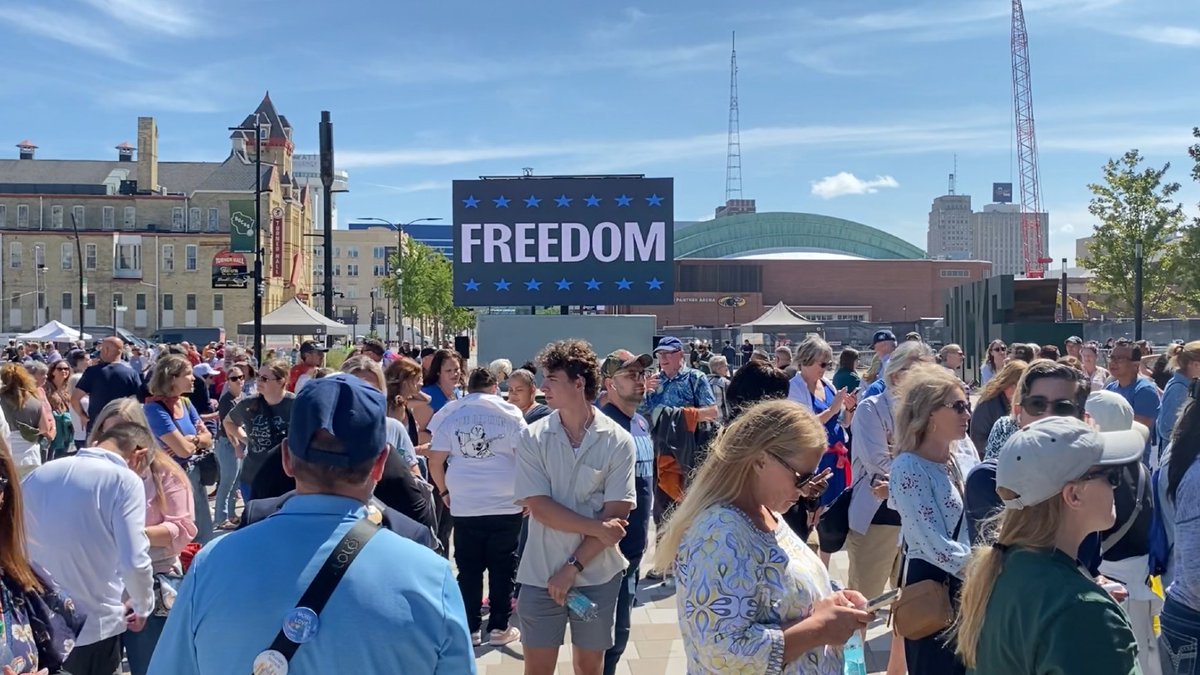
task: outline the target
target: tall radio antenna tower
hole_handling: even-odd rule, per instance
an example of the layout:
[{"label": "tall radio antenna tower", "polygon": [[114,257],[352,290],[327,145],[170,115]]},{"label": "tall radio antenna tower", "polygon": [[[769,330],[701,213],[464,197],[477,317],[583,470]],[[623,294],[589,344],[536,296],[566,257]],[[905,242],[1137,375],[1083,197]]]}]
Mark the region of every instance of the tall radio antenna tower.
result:
[{"label": "tall radio antenna tower", "polygon": [[741,152],[740,145],[740,126],[737,83],[736,40],[735,31],[732,35],[730,70],[730,93],[727,150],[726,184],[725,195],[726,203],[733,199],[742,199]]}]

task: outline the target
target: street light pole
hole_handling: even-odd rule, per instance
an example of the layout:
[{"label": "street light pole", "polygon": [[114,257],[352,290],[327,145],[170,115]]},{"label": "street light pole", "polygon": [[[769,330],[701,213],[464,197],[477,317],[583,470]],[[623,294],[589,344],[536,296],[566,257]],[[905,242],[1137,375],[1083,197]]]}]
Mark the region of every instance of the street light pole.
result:
[{"label": "street light pole", "polygon": [[262,315],[264,290],[263,271],[263,252],[261,240],[261,229],[262,161],[263,140],[258,113],[255,114],[255,127],[229,127],[231,131],[253,132],[256,145],[255,162],[255,217],[254,246],[255,250],[254,277],[254,355],[256,364],[262,364]]},{"label": "street light pole", "polygon": [[397,263],[396,267],[397,281],[397,320],[400,344],[405,341],[403,286],[404,235],[405,228],[420,222],[436,222],[444,219],[440,217],[427,217],[415,219],[403,224],[398,225],[386,219],[375,217],[366,217],[359,220],[382,222],[397,231]]}]

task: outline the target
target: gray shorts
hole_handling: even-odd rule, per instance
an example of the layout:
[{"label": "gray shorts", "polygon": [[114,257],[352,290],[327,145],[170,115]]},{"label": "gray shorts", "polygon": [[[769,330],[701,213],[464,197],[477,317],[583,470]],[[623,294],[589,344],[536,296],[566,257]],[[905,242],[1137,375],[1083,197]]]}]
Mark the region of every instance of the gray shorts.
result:
[{"label": "gray shorts", "polygon": [[522,645],[533,648],[557,648],[564,644],[566,624],[570,623],[572,644],[586,650],[605,651],[614,645],[614,626],[617,601],[624,575],[623,571],[604,584],[577,588],[599,607],[599,616],[593,621],[581,621],[571,616],[566,606],[557,604],[549,595],[546,588],[527,585],[522,585],[518,599],[517,612],[520,622]]}]

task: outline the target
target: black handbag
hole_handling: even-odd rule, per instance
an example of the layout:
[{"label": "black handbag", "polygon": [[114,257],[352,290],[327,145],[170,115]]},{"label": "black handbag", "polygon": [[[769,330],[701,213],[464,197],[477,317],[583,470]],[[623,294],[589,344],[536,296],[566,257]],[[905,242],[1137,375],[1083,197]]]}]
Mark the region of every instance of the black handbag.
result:
[{"label": "black handbag", "polygon": [[200,473],[201,485],[210,486],[216,485],[219,481],[219,465],[215,453],[210,452],[203,455],[197,460],[196,465]]},{"label": "black handbag", "polygon": [[862,479],[862,477],[835,498],[821,515],[816,528],[818,533],[821,551],[830,554],[841,551],[845,544],[849,531],[849,509],[854,488]]}]

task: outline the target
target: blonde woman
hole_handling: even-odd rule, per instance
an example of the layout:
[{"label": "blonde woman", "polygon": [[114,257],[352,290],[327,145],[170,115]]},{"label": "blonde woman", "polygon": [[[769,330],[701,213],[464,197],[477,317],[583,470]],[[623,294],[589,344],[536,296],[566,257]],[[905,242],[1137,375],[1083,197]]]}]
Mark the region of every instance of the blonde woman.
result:
[{"label": "blonde woman", "polygon": [[[145,533],[150,543],[149,553],[155,576],[165,575],[177,589],[184,573],[178,556],[197,534],[193,493],[188,476],[177,462],[160,449],[148,449],[146,464],[130,467],[142,477],[146,501]],[[121,637],[130,666],[131,675],[146,675],[153,652],[168,617],[151,614],[141,632],[126,631]],[[92,434],[94,438],[109,427],[121,422],[132,422],[149,429],[144,407],[131,397],[113,400],[103,408],[94,421]]]},{"label": "blonde woman", "polygon": [[1014,395],[1021,376],[1029,365],[1026,361],[1013,359],[1004,364],[996,375],[990,379],[981,392],[972,415],[970,437],[980,457],[983,457],[991,429],[997,421],[1013,412]]},{"label": "blonde woman", "polygon": [[676,572],[679,616],[689,672],[763,672],[814,675],[831,675],[843,673],[841,647],[855,631],[865,628],[873,615],[855,608],[866,605],[866,598],[854,591],[835,591],[824,564],[783,521],[780,514],[808,495],[806,489],[827,446],[826,432],[817,417],[793,401],[771,400],[750,407],[718,436],[695,480],[671,516],[656,549],[655,569]]},{"label": "blonde woman", "polygon": [[1036,421],[1010,438],[997,462],[997,489],[1006,507],[999,517],[997,543],[977,549],[967,570],[957,627],[957,655],[977,675],[1040,675],[1044,673],[1086,673],[1090,675],[1128,675],[1139,672],[1136,639],[1126,616],[1109,593],[1082,572],[1074,558],[1087,534],[1111,528],[1116,520],[1113,488],[1120,482],[1121,465],[1139,461],[1149,435],[1147,428],[1136,424],[1135,430],[1099,433],[1081,419],[1051,416]]},{"label": "blonde woman", "polygon": [[[964,522],[964,476],[978,461],[973,451],[969,456],[958,451],[969,430],[971,407],[961,384],[953,374],[938,366],[919,366],[908,372],[896,410],[895,458],[891,466],[889,505],[900,514],[904,561],[901,586],[929,580],[947,584],[952,600],[958,596],[970,552],[968,532]],[[965,672],[945,634],[936,634],[920,640],[904,640],[908,672],[921,675],[958,675]]]},{"label": "blonde woman", "polygon": [[1174,346],[1170,366],[1174,372],[1164,388],[1159,412],[1156,422],[1157,437],[1164,442],[1170,438],[1180,413],[1189,397],[1189,389],[1194,381],[1200,377],[1200,339],[1185,344]]},{"label": "blonde woman", "polygon": [[54,441],[57,431],[49,405],[34,378],[22,364],[10,363],[0,367],[0,411],[8,429],[7,443],[18,474],[21,479],[43,463],[42,443]]}]

